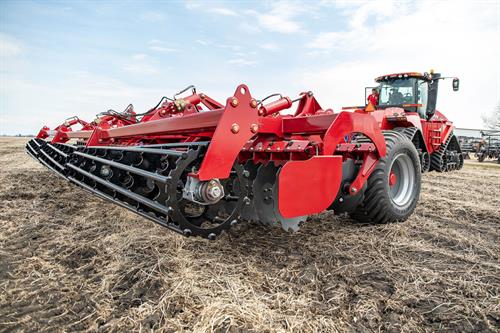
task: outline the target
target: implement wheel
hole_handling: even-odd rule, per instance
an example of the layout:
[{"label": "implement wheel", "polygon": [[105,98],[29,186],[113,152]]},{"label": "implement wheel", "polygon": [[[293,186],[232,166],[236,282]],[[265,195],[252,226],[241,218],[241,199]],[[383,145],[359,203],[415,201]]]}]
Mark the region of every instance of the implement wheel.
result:
[{"label": "implement wheel", "polygon": [[351,215],[352,218],[360,222],[369,223],[386,223],[406,220],[413,212],[419,198],[421,186],[421,168],[418,153],[412,142],[406,137],[395,131],[385,131],[384,135],[387,147],[387,153],[385,157],[381,158],[375,169],[367,181],[367,188],[362,202]]}]

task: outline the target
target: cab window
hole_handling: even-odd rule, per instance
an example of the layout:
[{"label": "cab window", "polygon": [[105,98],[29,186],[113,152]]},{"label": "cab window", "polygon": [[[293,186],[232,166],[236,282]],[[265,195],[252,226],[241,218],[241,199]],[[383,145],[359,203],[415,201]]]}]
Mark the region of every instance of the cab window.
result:
[{"label": "cab window", "polygon": [[420,80],[418,81],[417,98],[417,104],[421,104],[421,106],[417,108],[418,113],[422,119],[426,117],[426,112],[428,97],[428,84],[426,81]]},{"label": "cab window", "polygon": [[414,99],[413,92],[414,91],[415,79],[411,78],[407,78],[401,79],[400,78],[393,80],[380,83],[379,90],[380,95],[379,100],[379,105],[399,105],[409,103],[413,103]]}]

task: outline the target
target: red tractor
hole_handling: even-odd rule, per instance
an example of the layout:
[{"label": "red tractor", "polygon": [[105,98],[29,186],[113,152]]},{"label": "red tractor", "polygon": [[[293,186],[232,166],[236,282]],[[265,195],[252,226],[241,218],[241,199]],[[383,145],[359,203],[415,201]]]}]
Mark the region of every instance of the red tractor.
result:
[{"label": "red tractor", "polygon": [[[109,111],[100,115],[92,122],[84,122],[75,117],[52,132],[45,126],[38,136],[27,144],[27,153],[57,174],[99,197],[115,203],[159,224],[187,236],[193,235],[213,239],[240,221],[256,220],[269,225],[280,225],[286,230],[296,230],[309,215],[332,209],[336,213],[347,213],[354,219],[362,222],[383,223],[406,220],[414,210],[420,194],[422,172],[458,170],[463,166],[463,158],[450,121],[436,110],[438,81],[443,79],[439,74],[402,73],[377,77],[378,102],[340,112],[322,108],[311,92],[303,92],[296,100],[276,93],[261,100],[253,98],[247,86],[239,85],[234,94],[223,105],[190,86],[172,98],[163,97],[155,107],[139,115],[129,107],[123,113]],[[458,79],[454,78],[453,89],[458,90]],[[71,129],[77,122],[83,127],[79,130]],[[295,103],[297,107],[292,114],[289,110]]]}]

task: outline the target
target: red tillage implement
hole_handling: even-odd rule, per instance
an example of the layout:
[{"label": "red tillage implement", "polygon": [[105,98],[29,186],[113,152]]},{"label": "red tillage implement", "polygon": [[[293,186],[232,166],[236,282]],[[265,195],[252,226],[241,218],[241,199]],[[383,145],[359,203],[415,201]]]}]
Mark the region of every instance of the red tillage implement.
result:
[{"label": "red tillage implement", "polygon": [[[405,220],[413,211],[419,198],[421,173],[431,170],[443,172],[462,168],[463,158],[451,122],[435,109],[440,74],[403,73],[378,77],[379,104],[351,108],[338,113],[322,108],[311,92],[303,93],[295,100],[276,94],[271,96],[275,101],[254,99],[247,85],[240,85],[224,105],[190,87],[172,99],[164,97],[157,106],[142,114],[136,114],[131,105],[122,113],[110,110],[101,114],[92,122],[85,122],[76,117],[69,119],[52,131],[46,127],[26,147],[28,153],[52,171],[99,197],[115,203],[179,233],[213,239],[239,221],[257,220],[270,225],[280,225],[286,230],[296,230],[306,217],[329,209],[337,213],[347,213],[357,221],[381,223]],[[297,103],[295,113],[281,112],[290,108]],[[458,79],[454,79],[454,89],[458,90]],[[81,130],[71,129],[79,123]]]}]

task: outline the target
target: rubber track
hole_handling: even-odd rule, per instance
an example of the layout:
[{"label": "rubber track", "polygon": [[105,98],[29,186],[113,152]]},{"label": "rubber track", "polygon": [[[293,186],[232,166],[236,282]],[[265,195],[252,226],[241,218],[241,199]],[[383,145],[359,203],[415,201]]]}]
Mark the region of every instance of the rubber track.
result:
[{"label": "rubber track", "polygon": [[[452,139],[456,138],[453,132],[451,132],[444,144],[441,145],[438,151],[431,154],[431,171],[433,170],[439,172],[444,172],[461,169],[463,166],[463,159],[460,161],[458,166],[450,169],[447,162],[444,158],[447,149]],[[457,153],[461,154],[459,146]]]}]

